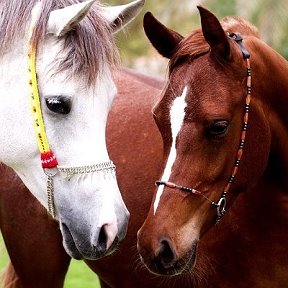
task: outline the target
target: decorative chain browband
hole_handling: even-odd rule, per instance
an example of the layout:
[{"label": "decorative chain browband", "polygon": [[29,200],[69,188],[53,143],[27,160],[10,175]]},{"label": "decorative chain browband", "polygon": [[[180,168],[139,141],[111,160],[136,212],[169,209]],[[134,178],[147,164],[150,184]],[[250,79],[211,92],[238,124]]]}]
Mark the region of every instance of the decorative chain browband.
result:
[{"label": "decorative chain browband", "polygon": [[70,181],[70,180],[74,175],[79,174],[84,174],[98,172],[102,171],[105,173],[115,173],[116,167],[112,161],[107,161],[109,162],[105,162],[91,165],[76,167],[70,167],[58,166],[58,170],[61,172],[66,173],[66,180]]},{"label": "decorative chain browband", "polygon": [[247,74],[247,83],[246,81],[247,93],[245,103],[244,115],[243,120],[243,125],[240,138],[240,144],[238,150],[236,154],[236,158],[234,166],[230,177],[228,182],[223,191],[220,199],[216,202],[211,200],[201,192],[195,189],[183,186],[170,182],[158,180],[154,183],[157,185],[162,185],[166,186],[170,188],[179,189],[183,191],[189,192],[193,194],[202,196],[211,203],[213,207],[217,208],[217,212],[216,225],[224,215],[226,211],[226,202],[227,204],[226,196],[229,191],[237,173],[239,168],[243,153],[244,146],[246,137],[246,133],[248,126],[251,97],[252,87],[251,89],[252,77],[252,72],[250,64],[250,54],[243,44],[243,37],[238,34],[227,32],[228,36],[235,40],[239,44],[242,54],[244,60],[246,64]]},{"label": "decorative chain browband", "polygon": [[111,173],[114,177],[116,168],[112,161],[84,166],[74,167],[67,167],[59,166],[56,157],[50,148],[48,140],[46,135],[44,122],[43,119],[39,94],[37,77],[36,66],[36,61],[37,47],[32,38],[34,28],[40,13],[41,4],[38,2],[33,9],[31,16],[31,23],[29,32],[28,53],[28,69],[30,93],[29,95],[31,108],[32,112],[34,129],[36,134],[37,142],[41,157],[41,164],[45,174],[47,175],[47,190],[48,212],[54,219],[56,215],[54,200],[54,186],[53,177],[59,172],[66,173],[66,179],[69,181],[73,175],[77,174],[98,173],[98,172]]}]

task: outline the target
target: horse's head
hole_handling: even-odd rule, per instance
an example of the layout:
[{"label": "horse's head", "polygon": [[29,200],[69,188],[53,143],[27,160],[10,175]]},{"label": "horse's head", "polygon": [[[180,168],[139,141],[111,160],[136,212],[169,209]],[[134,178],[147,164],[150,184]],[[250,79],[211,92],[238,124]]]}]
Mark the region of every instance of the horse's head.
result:
[{"label": "horse's head", "polygon": [[[199,7],[202,29],[194,32],[186,38],[162,25],[150,14],[146,14],[144,20],[144,28],[149,39],[160,54],[170,59],[169,80],[162,97],[153,110],[155,120],[162,135],[164,146],[164,172],[161,180],[156,182],[157,187],[149,213],[142,227],[138,233],[138,249],[143,261],[153,273],[168,275],[178,274],[191,268],[195,264],[197,245],[202,235],[222,217],[239,192],[246,191],[257,181],[264,170],[269,152],[269,127],[262,116],[263,111],[251,103],[252,109],[248,131],[247,124],[250,107],[251,81],[247,48],[250,53],[253,49],[252,39],[256,39],[256,29],[239,19],[226,19],[223,28],[216,17],[204,8]],[[243,40],[232,32],[251,35]],[[247,129],[247,134],[244,151],[243,147]]]},{"label": "horse's head", "polygon": [[[12,8],[8,11],[19,11],[22,5],[23,30],[27,32],[25,38],[14,26],[15,42],[2,54],[1,65],[1,74],[6,92],[1,111],[1,122],[7,129],[1,132],[2,139],[1,160],[15,170],[29,189],[44,206],[59,220],[65,249],[71,256],[77,258],[96,259],[113,251],[117,243],[125,237],[129,218],[129,214],[120,194],[115,175],[115,167],[109,159],[106,147],[105,134],[107,116],[116,91],[112,73],[113,65],[117,59],[117,53],[112,34],[134,18],[144,4],[144,0],[137,0],[130,4],[114,7],[103,7],[91,1],[50,1],[36,4],[32,13],[32,28],[29,33],[29,21],[23,22],[25,14],[28,21],[27,1],[8,3]],[[31,80],[31,88],[28,84],[27,45],[30,34],[29,68]],[[41,106],[37,105],[35,98],[38,85]],[[32,50],[36,51],[36,58],[33,64]],[[33,92],[32,106],[30,109],[29,98]],[[41,117],[46,127],[41,127]],[[33,129],[33,121],[36,131],[36,138]],[[42,157],[41,165],[39,149]]]}]

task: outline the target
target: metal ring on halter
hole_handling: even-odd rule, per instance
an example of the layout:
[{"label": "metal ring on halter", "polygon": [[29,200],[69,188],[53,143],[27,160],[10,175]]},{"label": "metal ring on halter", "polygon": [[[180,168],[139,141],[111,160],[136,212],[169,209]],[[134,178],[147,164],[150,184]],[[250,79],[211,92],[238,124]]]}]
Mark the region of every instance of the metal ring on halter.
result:
[{"label": "metal ring on halter", "polygon": [[56,176],[58,172],[59,172],[57,167],[53,168],[43,168],[43,170],[44,174],[48,176],[48,177],[52,177]]},{"label": "metal ring on halter", "polygon": [[216,206],[217,204],[217,214],[218,218],[222,218],[224,215],[226,211],[226,209],[225,211],[227,200],[226,202],[226,197],[221,197],[217,203]]}]

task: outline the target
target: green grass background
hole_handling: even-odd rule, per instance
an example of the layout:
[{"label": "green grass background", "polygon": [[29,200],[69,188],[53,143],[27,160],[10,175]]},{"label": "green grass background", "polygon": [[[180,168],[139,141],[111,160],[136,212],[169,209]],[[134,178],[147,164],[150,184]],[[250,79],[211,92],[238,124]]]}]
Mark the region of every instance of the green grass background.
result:
[{"label": "green grass background", "polygon": [[[72,260],[66,278],[64,286],[64,288],[100,288],[99,279],[98,281],[97,275],[88,268],[86,264],[82,261],[80,261]],[[0,275],[2,275],[2,273],[5,269],[6,265],[8,264],[9,258],[6,251],[1,234],[0,235]]]}]

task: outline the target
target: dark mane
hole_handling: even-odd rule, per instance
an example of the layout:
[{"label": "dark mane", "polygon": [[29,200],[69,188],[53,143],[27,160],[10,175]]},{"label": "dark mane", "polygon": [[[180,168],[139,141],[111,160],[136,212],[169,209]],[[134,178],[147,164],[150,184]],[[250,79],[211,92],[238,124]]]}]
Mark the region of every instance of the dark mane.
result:
[{"label": "dark mane", "polygon": [[[187,60],[191,61],[196,58],[209,52],[210,48],[203,35],[201,29],[199,29],[194,31],[180,42],[179,46],[176,52],[171,59],[169,65],[169,69],[170,71],[177,65],[183,61]],[[221,22],[223,29],[227,32],[241,33],[243,35],[252,35],[259,38],[259,34],[257,28],[245,20],[239,17],[225,17]]]},{"label": "dark mane", "polygon": [[[64,51],[67,56],[59,62],[55,61],[58,71],[62,71],[67,70],[71,71],[71,75],[85,75],[89,84],[95,82],[98,75],[105,63],[114,64],[118,61],[118,55],[109,25],[101,16],[99,12],[101,6],[97,1],[88,15],[80,23],[75,26],[73,30],[65,35],[65,40]],[[31,11],[37,0],[1,0],[0,5],[0,56],[4,54],[18,37],[25,34],[29,23]],[[51,11],[57,9],[65,7],[72,4],[83,2],[83,0],[42,0],[42,9],[40,18],[36,26],[33,37],[33,43],[38,44],[45,35],[48,18]]]}]

